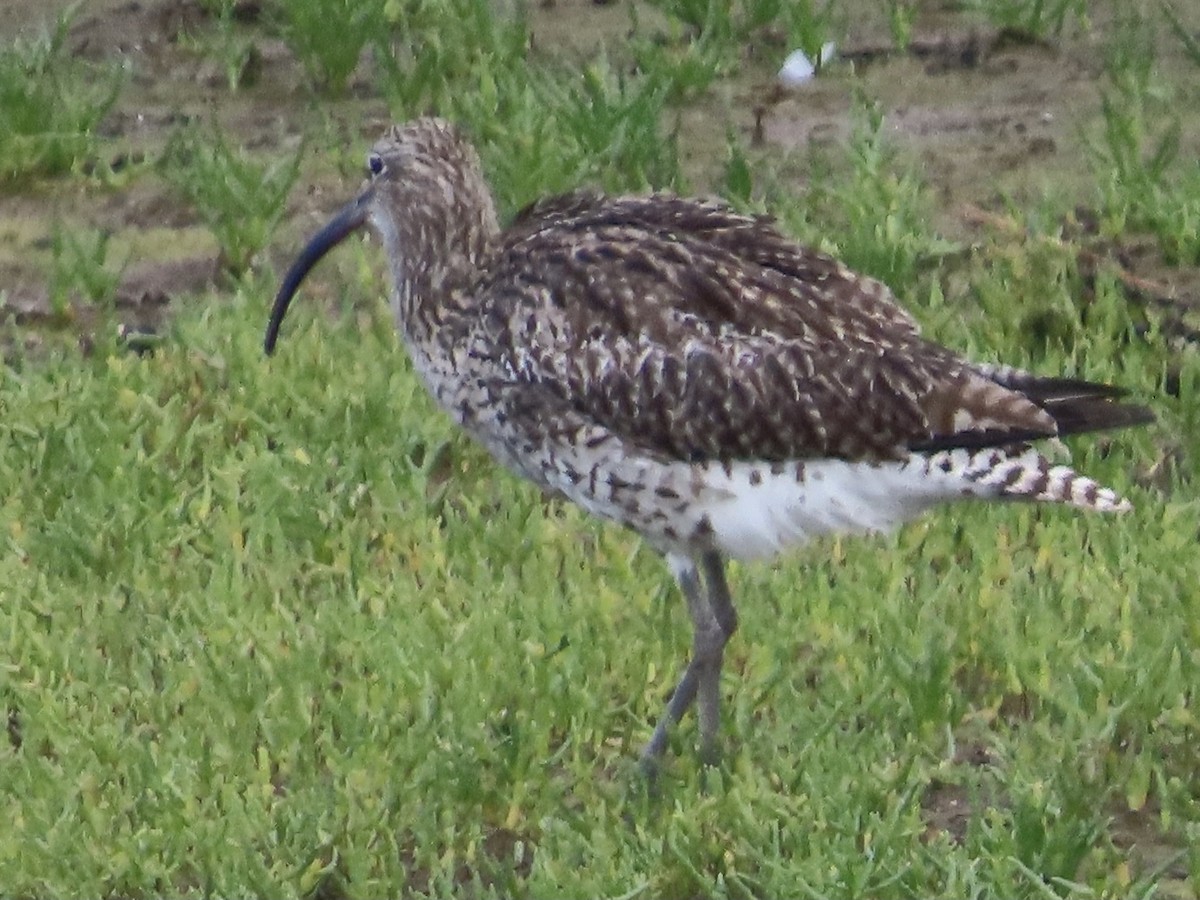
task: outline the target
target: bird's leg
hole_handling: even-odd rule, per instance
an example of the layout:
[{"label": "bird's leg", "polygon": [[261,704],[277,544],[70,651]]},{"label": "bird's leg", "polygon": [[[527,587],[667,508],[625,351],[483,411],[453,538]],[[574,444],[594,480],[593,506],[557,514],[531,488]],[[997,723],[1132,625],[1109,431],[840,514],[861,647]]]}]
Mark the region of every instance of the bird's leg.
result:
[{"label": "bird's leg", "polygon": [[731,637],[738,628],[738,615],[732,601],[725,575],[725,560],[716,551],[703,554],[701,560],[708,591],[708,596],[713,614],[727,638]]},{"label": "bird's leg", "polygon": [[642,766],[651,773],[656,770],[658,761],[665,751],[670,728],[679,720],[695,700],[700,674],[699,635],[716,624],[703,591],[695,564],[690,559],[679,558],[668,560],[685,599],[693,622],[693,654],[650,738],[641,755]]},{"label": "bird's leg", "polygon": [[717,754],[716,740],[719,718],[719,679],[725,643],[736,628],[737,622],[724,577],[723,562],[717,553],[709,553],[702,558],[708,590],[702,587],[697,567],[692,560],[679,558],[669,560],[686,601],[693,624],[693,651],[689,662],[641,756],[643,767],[652,772],[665,749],[669,731],[699,696],[701,758],[706,764],[715,761]]},{"label": "bird's leg", "polygon": [[[724,561],[717,552],[707,552],[700,558],[706,584],[710,626],[705,629],[703,641],[706,661],[699,674],[698,695],[698,710],[701,761],[709,765],[715,764],[719,756],[718,741],[720,694],[720,676],[722,668],[724,647],[738,626],[737,614],[730,596],[724,570]],[[701,656],[700,628],[697,623],[696,658]]]}]

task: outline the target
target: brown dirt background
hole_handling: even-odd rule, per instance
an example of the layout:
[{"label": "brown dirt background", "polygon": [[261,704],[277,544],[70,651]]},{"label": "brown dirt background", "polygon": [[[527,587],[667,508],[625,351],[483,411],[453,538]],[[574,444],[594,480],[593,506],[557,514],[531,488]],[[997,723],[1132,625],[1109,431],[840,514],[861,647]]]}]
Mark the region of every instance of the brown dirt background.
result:
[{"label": "brown dirt background", "polygon": [[[762,152],[797,156],[813,145],[836,149],[850,133],[855,88],[878,101],[886,113],[886,136],[915,166],[936,197],[935,226],[948,237],[970,242],[984,224],[978,211],[1033,204],[1046,194],[1074,197],[1084,210],[1090,201],[1085,139],[1098,133],[1103,76],[1103,22],[1070,29],[1052,44],[1020,40],[955,12],[945,2],[918,2],[913,39],[906,53],[896,53],[882,14],[855,15],[856,0],[846,0],[849,34],[838,50],[844,65],[798,90],[780,91],[771,78],[788,49],[778,37],[764,33],[761,45],[750,46],[741,72],[681,111],[681,151],[690,182],[701,187],[713,183],[724,149],[726,125],[738,129]],[[384,101],[374,97],[364,65],[342,99],[316,97],[285,44],[263,28],[255,37],[257,76],[251,85],[231,94],[218,64],[204,55],[202,36],[213,24],[198,0],[90,0],[78,6],[68,39],[72,53],[93,61],[117,61],[130,73],[116,108],[101,126],[100,158],[92,163],[117,170],[107,181],[67,178],[12,185],[0,191],[0,282],[6,309],[3,344],[32,348],[53,328],[85,333],[96,324],[96,311],[77,303],[65,318],[50,310],[47,284],[53,226],[103,229],[111,235],[109,259],[123,264],[116,313],[124,323],[154,328],[173,301],[215,287],[216,245],[197,218],[160,177],[143,170],[158,156],[171,133],[186,121],[211,122],[255,150],[292,152],[316,118],[331,117],[353,143],[345,158],[354,160],[389,118]],[[533,52],[584,56],[602,44],[615,48],[627,37],[630,19],[626,3],[585,0],[548,0],[530,5]],[[267,261],[279,267],[288,251],[355,187],[358,175],[309,152]],[[1200,287],[1196,271],[1163,268],[1149,242],[1132,239],[1120,249],[1120,264],[1164,296],[1192,300]],[[69,4],[61,0],[8,0],[0,9],[0,42],[46,30]],[[1199,155],[1200,111],[1185,126],[1182,155]],[[1185,72],[1180,47],[1164,43],[1160,66]],[[249,30],[260,24],[262,9],[252,0],[237,7]],[[1200,8],[1180,10],[1200,28]],[[641,14],[642,23],[655,21],[652,9]],[[990,227],[1013,228],[1003,216]]]}]

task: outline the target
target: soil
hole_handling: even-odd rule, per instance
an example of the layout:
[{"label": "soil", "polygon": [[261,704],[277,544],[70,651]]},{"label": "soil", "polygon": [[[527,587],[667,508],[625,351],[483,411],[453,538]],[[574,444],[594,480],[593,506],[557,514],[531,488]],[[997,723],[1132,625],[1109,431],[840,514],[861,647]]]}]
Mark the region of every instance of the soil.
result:
[{"label": "soil", "polygon": [[[919,166],[923,179],[935,190],[937,227],[949,237],[970,241],[982,227],[1014,228],[1012,220],[980,212],[1034,203],[1047,192],[1089,203],[1084,138],[1096,134],[1103,82],[1102,28],[1077,28],[1051,45],[1021,38],[943,10],[947,4],[921,2],[907,52],[898,52],[880,15],[852,16],[854,0],[846,0],[847,20],[856,24],[829,73],[796,89],[780,89],[772,75],[788,49],[780,37],[765,31],[738,75],[680,113],[684,160],[692,185],[711,185],[723,157],[725,124],[733,125],[763,152],[790,153],[814,145],[838,147],[852,129],[853,92],[860,89],[883,105],[888,139]],[[67,41],[76,56],[100,63],[118,62],[129,75],[117,106],[101,126],[100,157],[84,165],[115,173],[104,180],[59,179],[6,187],[0,194],[0,283],[3,287],[4,344],[31,347],[50,330],[86,332],[97,324],[96,311],[82,301],[54,309],[48,285],[54,227],[100,229],[109,235],[109,265],[122,265],[114,304],[123,323],[142,329],[156,327],[173,304],[217,285],[216,244],[191,211],[152,170],[169,136],[185,121],[213,122],[248,147],[291,150],[314,118],[314,98],[303,70],[265,24],[258,0],[240,0],[237,25],[254,38],[252,84],[232,93],[218,64],[202,52],[214,23],[200,0],[90,0],[78,6]],[[533,53],[588,54],[600,43],[618,47],[629,33],[630,15],[626,3],[589,0],[544,0],[530,8]],[[291,247],[343,198],[353,178],[318,159],[307,158],[274,247]],[[365,146],[388,119],[386,104],[372,96],[369,79],[360,71],[342,100],[319,99],[323,112],[346,124],[350,140]],[[1200,276],[1193,270],[1167,269],[1144,247],[1119,262],[1153,297],[1188,302],[1200,297]],[[68,0],[8,0],[0,10],[0,42],[30,36],[52,27]],[[1184,124],[1184,152],[1200,143],[1200,119]],[[1163,46],[1162,66],[1187,66],[1178,48]],[[658,21],[652,9],[638,13],[643,23]]]},{"label": "soil", "polygon": [[[86,165],[113,173],[103,179],[62,178],[0,187],[0,341],[11,355],[33,351],[51,336],[75,338],[88,347],[93,329],[113,324],[82,301],[55,310],[48,285],[54,228],[101,229],[110,236],[110,257],[124,262],[114,301],[119,324],[134,331],[155,330],[175,306],[220,287],[216,244],[193,213],[152,169],[170,136],[184,121],[214,122],[247,147],[291,151],[318,115],[335,117],[358,155],[388,119],[387,109],[360,72],[341,99],[314,98],[303,69],[264,24],[256,0],[238,2],[239,26],[254,36],[254,83],[232,93],[219,66],[203,54],[203,35],[214,26],[200,0],[85,0],[78,8],[67,38],[73,54],[98,63],[118,62],[129,75],[116,107],[101,126],[100,156]],[[970,243],[985,229],[1022,239],[1021,226],[1004,210],[1035,205],[1045,194],[1071,198],[1081,211],[1072,227],[1086,230],[1091,187],[1085,140],[1099,134],[1104,58],[1103,27],[1075,28],[1050,44],[1027,40],[945,10],[958,4],[919,1],[912,42],[898,53],[879,13],[851,18],[857,29],[838,49],[839,62],[820,78],[786,91],[772,77],[790,47],[766,32],[741,73],[680,113],[688,181],[704,190],[720,169],[727,123],[737,128],[759,152],[786,155],[814,146],[838,148],[851,132],[854,91],[861,90],[883,106],[888,139],[916,164],[935,195],[937,226],[948,237]],[[619,46],[631,28],[627,2],[543,0],[530,7],[533,51],[586,55],[600,45]],[[1096,244],[1080,255],[1083,265],[1115,264],[1132,292],[1184,309],[1200,306],[1200,271],[1165,266],[1148,241],[1131,238],[1120,246]],[[309,154],[270,255],[277,272],[287,263],[287,253],[357,186],[357,175]],[[930,834],[965,839],[972,795],[957,784],[937,782],[922,801]],[[0,43],[49,29],[69,0],[8,0],[0,6]],[[1143,816],[1122,810],[1114,826],[1114,839],[1141,847],[1149,864],[1173,851]],[[1189,65],[1177,43],[1163,43],[1159,65],[1175,84]],[[1181,158],[1200,156],[1200,110],[1182,123]],[[1178,3],[1176,8],[1200,34],[1200,5]],[[988,764],[982,757],[959,761],[966,767]]]}]

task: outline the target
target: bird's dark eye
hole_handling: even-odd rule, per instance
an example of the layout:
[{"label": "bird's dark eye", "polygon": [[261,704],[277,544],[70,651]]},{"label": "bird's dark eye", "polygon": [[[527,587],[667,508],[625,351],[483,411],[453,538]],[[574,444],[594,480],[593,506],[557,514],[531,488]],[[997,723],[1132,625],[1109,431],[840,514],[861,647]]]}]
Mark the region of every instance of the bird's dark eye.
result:
[{"label": "bird's dark eye", "polygon": [[367,166],[368,170],[372,176],[378,176],[384,171],[385,165],[381,156],[376,153],[369,153],[367,159]]}]

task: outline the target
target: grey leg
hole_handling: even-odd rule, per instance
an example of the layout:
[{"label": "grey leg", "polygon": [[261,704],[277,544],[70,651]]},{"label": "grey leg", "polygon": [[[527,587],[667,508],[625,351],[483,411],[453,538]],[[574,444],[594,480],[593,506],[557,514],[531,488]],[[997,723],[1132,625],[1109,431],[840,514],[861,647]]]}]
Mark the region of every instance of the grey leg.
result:
[{"label": "grey leg", "polygon": [[670,729],[699,697],[701,759],[708,764],[717,759],[717,734],[719,723],[719,680],[725,643],[738,625],[724,576],[723,562],[717,553],[708,553],[702,559],[708,590],[703,589],[694,561],[677,558],[669,560],[686,601],[693,624],[693,652],[688,664],[641,756],[642,766],[653,773],[665,749]]},{"label": "grey leg", "polygon": [[717,552],[710,552],[703,555],[701,560],[708,591],[708,597],[714,615],[726,637],[731,637],[738,628],[738,616],[732,601],[725,575],[725,561]]},{"label": "grey leg", "polygon": [[715,764],[719,757],[718,741],[720,696],[720,676],[723,663],[723,649],[737,627],[737,614],[730,597],[724,571],[724,561],[716,552],[705,553],[701,560],[707,589],[708,623],[702,634],[700,627],[696,625],[694,659],[704,659],[699,675],[697,710],[699,720],[701,761],[709,766]]},{"label": "grey leg", "polygon": [[695,565],[691,560],[669,560],[687,604],[693,623],[693,654],[662,715],[649,741],[641,753],[641,761],[644,768],[653,772],[665,750],[670,729],[682,716],[695,700],[700,676],[700,655],[697,651],[700,634],[712,620]]}]

